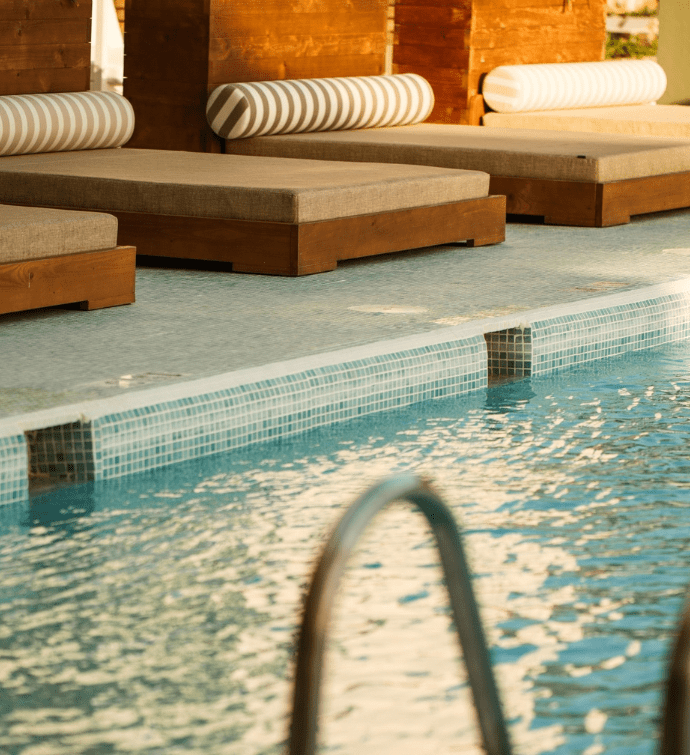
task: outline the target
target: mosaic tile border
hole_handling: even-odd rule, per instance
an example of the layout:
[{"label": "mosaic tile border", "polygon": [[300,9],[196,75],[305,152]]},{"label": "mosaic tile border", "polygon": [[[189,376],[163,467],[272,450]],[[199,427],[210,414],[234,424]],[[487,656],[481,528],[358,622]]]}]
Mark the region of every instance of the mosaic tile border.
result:
[{"label": "mosaic tile border", "polygon": [[304,431],[357,417],[439,397],[458,395],[487,387],[489,371],[539,375],[634,350],[644,349],[690,337],[690,278],[679,281],[499,318],[476,321],[432,332],[173,385],[32,413],[0,422],[0,503],[15,503],[29,497],[27,435],[33,443],[32,462],[35,474],[77,480],[107,480]]},{"label": "mosaic tile border", "polygon": [[265,379],[255,383],[235,386],[218,391],[93,418],[91,425],[94,441],[96,479],[109,479],[301,432],[318,427],[435,398],[459,395],[487,386],[486,355],[482,338],[476,336],[467,342],[432,345],[406,352],[396,352]]},{"label": "mosaic tile border", "polygon": [[27,471],[28,455],[27,442],[24,434],[15,432],[0,438],[0,504],[11,504],[25,499],[28,495],[28,476]]},{"label": "mosaic tile border", "polygon": [[683,340],[690,337],[690,292],[681,292],[657,298],[626,303],[574,314],[531,322],[532,342],[532,375],[541,375],[593,361]]}]

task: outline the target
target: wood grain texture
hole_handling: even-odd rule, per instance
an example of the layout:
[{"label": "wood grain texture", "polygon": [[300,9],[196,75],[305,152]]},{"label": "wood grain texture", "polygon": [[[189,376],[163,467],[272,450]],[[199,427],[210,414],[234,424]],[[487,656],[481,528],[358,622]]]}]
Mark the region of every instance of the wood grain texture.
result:
[{"label": "wood grain texture", "polygon": [[211,90],[220,84],[230,82],[277,80],[299,78],[316,78],[342,76],[362,76],[383,74],[385,65],[380,54],[372,55],[295,57],[291,59],[279,58],[267,58],[241,61],[241,66],[236,60],[224,61],[214,61],[209,71],[209,89]]},{"label": "wood grain texture", "polygon": [[2,15],[3,21],[23,20],[68,19],[80,18],[85,19],[91,19],[91,0],[78,0],[74,2],[70,0],[2,0]]},{"label": "wood grain texture", "polygon": [[115,249],[82,253],[0,265],[0,314],[68,304],[78,304],[84,309],[93,309],[135,302],[135,248],[123,246]]},{"label": "wood grain texture", "polygon": [[90,43],[72,44],[42,44],[32,45],[22,44],[0,46],[0,70],[42,69],[65,68],[77,68],[90,67]]},{"label": "wood grain texture", "polygon": [[601,208],[597,225],[609,226],[627,222],[631,216],[681,208],[690,207],[690,173],[677,173],[601,184],[599,201]]},{"label": "wood grain texture", "polygon": [[[436,92],[436,104],[428,121],[446,123],[476,123],[476,111],[470,112],[471,103],[480,91],[481,79],[498,65],[603,60],[605,33],[604,0],[588,0],[586,4],[575,0],[569,8],[562,0],[395,0],[395,30],[393,42],[393,66],[395,72],[418,72],[427,78]],[[447,70],[464,70],[467,84],[454,92],[446,85]]]},{"label": "wood grain texture", "polygon": [[591,182],[559,181],[499,176],[491,176],[490,191],[505,194],[507,202],[506,209],[508,214],[543,217],[546,224],[592,227],[607,227],[629,223],[631,216],[675,209],[690,207],[690,173],[672,174],[600,184]]},{"label": "wood grain texture", "polygon": [[0,46],[20,44],[26,45],[63,44],[90,44],[91,21],[87,19],[50,19],[30,20],[4,21],[0,26]]},{"label": "wood grain texture", "polygon": [[0,71],[0,95],[24,94],[54,92],[71,92],[88,90],[90,83],[90,67],[81,68],[54,68],[29,70],[25,69]]},{"label": "wood grain texture", "polygon": [[497,243],[505,240],[505,196],[490,196],[475,200],[304,224],[295,224],[113,212],[118,219],[118,238],[121,244],[136,246],[138,254],[149,257],[198,260],[230,264],[235,272],[289,276],[312,274],[335,269],[338,261],[437,245],[467,241],[469,247]]},{"label": "wood grain texture", "polygon": [[299,249],[298,274],[307,274],[333,268],[339,260],[353,259],[399,251],[467,241],[469,247],[498,243],[505,239],[505,199],[502,195],[429,207],[415,208],[396,212],[342,219],[320,223],[303,224],[299,229]]},{"label": "wood grain texture", "polygon": [[51,92],[85,91],[89,89],[91,59],[90,54],[91,0],[2,0],[1,14],[3,22],[0,26],[0,95]]},{"label": "wood grain texture", "polygon": [[213,134],[205,119],[205,104],[208,94],[219,84],[249,81],[382,74],[385,66],[387,0],[264,0],[260,3],[248,0],[126,0],[125,72],[124,95],[133,102],[137,116],[135,131],[130,146],[219,152],[223,142]]}]

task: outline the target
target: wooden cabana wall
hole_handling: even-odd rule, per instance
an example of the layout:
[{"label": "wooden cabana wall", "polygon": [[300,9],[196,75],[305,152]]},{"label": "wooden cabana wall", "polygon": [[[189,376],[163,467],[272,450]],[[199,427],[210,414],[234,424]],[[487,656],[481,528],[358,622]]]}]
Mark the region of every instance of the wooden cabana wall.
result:
[{"label": "wooden cabana wall", "polygon": [[428,79],[436,93],[436,105],[428,121],[443,123],[477,123],[477,111],[471,113],[484,75],[499,65],[603,60],[604,54],[606,0],[395,0],[395,32],[393,50],[393,72],[416,72]]},{"label": "wooden cabana wall", "polygon": [[136,127],[130,146],[199,151],[221,151],[221,141],[212,133],[205,120],[205,105],[208,94],[219,84],[245,81],[382,74],[385,66],[387,0],[192,0],[125,0],[125,72],[124,95],[132,102],[136,115]]},{"label": "wooden cabana wall", "polygon": [[83,91],[89,89],[90,73],[91,0],[0,0],[0,94],[26,94],[33,93]]}]

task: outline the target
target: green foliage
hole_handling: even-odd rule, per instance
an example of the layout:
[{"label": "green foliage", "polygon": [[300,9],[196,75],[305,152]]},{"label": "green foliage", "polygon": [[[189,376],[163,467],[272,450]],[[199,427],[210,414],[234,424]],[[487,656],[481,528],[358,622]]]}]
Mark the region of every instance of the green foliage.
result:
[{"label": "green foliage", "polygon": [[645,35],[635,35],[625,36],[613,35],[607,32],[606,39],[606,59],[621,58],[641,58],[657,55],[658,43],[658,39],[649,40]]},{"label": "green foliage", "polygon": [[654,17],[658,16],[658,8],[651,8],[646,6],[636,11],[628,11],[625,15],[636,17]]}]

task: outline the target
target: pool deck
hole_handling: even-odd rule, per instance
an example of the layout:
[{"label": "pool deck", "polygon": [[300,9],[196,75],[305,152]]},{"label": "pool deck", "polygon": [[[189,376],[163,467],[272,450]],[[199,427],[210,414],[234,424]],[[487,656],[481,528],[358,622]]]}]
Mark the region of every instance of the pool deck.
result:
[{"label": "pool deck", "polygon": [[[604,331],[612,330],[625,351],[690,335],[690,210],[637,218],[625,226],[597,230],[509,223],[504,243],[487,247],[446,246],[342,263],[334,272],[299,278],[278,278],[199,269],[138,267],[136,304],[90,312],[56,308],[0,317],[0,500],[18,500],[26,497],[28,441],[32,466],[44,458],[51,469],[79,470],[77,479],[109,479],[442,395],[455,395],[487,385],[484,335],[527,326],[541,339],[539,355],[530,347],[532,359],[550,360],[550,369],[571,359],[586,360],[617,353]],[[575,349],[568,328],[549,345],[549,324],[580,317],[579,332],[590,334]]]},{"label": "pool deck", "polygon": [[690,277],[690,210],[636,218],[629,225],[603,229],[582,229],[509,223],[504,244],[474,249],[448,246],[342,263],[334,272],[299,278],[281,278],[210,271],[140,267],[137,271],[136,304],[90,312],[54,308],[0,317],[0,418],[18,418],[27,413],[100,398],[121,396],[143,388],[164,386],[429,331],[478,319],[497,317]]}]

